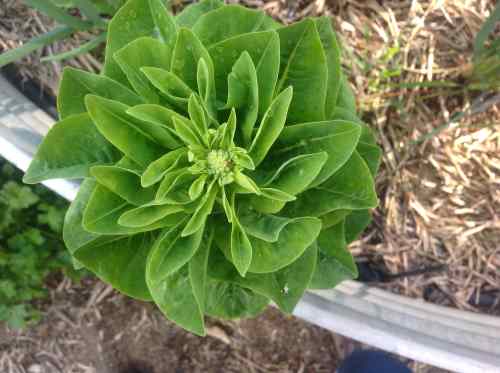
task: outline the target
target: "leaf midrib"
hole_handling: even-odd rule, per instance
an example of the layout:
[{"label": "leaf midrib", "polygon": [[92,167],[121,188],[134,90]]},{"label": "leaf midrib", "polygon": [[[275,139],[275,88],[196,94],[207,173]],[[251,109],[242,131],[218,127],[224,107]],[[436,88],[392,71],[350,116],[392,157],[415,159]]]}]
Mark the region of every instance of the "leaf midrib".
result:
[{"label": "leaf midrib", "polygon": [[322,136],[310,138],[297,143],[284,148],[281,148],[275,152],[272,153],[275,154],[279,154],[283,153],[299,148],[303,147],[309,143],[318,142],[324,140],[326,140],[337,136],[341,136],[358,131],[356,130],[358,129],[354,128],[348,130],[334,133],[324,136]]},{"label": "leaf midrib", "polygon": [[287,64],[283,72],[281,79],[279,80],[275,90],[275,94],[277,91],[277,93],[281,92],[283,84],[288,76],[288,73],[291,65],[294,59],[300,44],[301,44],[305,36],[310,30],[312,24],[308,23],[304,29],[301,35],[292,52],[289,56]]}]

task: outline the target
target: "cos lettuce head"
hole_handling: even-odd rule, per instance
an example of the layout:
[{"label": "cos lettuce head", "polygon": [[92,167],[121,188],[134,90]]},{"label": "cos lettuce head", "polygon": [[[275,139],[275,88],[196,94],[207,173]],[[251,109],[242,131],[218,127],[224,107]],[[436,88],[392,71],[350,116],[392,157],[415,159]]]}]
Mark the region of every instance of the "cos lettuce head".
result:
[{"label": "cos lettuce head", "polygon": [[132,297],[155,302],[164,315],[189,331],[204,335],[204,315],[226,318],[254,317],[272,301],[284,312],[291,312],[307,288],[332,288],[343,280],[357,277],[356,266],[346,246],[357,237],[370,220],[369,210],[377,205],[373,177],[379,165],[380,151],[371,132],[356,116],[353,95],[341,71],[339,49],[329,18],[307,19],[285,27],[259,11],[208,0],[189,6],[174,18],[165,8],[161,0],[129,0],[110,22],[104,69],[100,76],[68,67],[64,72],[57,101],[60,119],[47,134],[25,176],[25,182],[34,183],[53,178],[83,178],[79,193],[66,214],[63,238],[77,265],[88,269],[120,291]]}]

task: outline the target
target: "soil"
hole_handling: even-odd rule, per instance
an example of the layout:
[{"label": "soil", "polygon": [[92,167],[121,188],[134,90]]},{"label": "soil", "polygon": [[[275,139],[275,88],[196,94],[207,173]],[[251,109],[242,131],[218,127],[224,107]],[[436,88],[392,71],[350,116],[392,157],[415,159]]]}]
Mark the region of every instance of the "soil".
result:
[{"label": "soil", "polygon": [[340,359],[347,349],[354,347],[354,343],[293,317],[284,315],[271,307],[258,318],[241,321],[227,321],[207,320],[208,337],[199,337],[185,331],[166,320],[152,305],[130,299],[114,292],[107,286],[96,280],[86,280],[76,287],[65,280],[52,293],[51,304],[47,307],[45,319],[37,326],[21,332],[0,327],[0,371],[7,372],[8,363],[22,371],[33,373],[58,372],[140,373],[190,372],[334,372]]}]

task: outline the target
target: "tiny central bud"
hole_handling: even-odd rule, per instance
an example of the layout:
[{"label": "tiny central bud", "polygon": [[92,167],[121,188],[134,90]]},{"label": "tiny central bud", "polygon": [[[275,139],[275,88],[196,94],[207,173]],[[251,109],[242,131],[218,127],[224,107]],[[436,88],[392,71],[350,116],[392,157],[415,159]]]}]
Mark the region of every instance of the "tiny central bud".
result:
[{"label": "tiny central bud", "polygon": [[211,174],[222,176],[232,171],[233,165],[229,151],[222,150],[218,150],[212,150],[207,154],[208,172]]}]

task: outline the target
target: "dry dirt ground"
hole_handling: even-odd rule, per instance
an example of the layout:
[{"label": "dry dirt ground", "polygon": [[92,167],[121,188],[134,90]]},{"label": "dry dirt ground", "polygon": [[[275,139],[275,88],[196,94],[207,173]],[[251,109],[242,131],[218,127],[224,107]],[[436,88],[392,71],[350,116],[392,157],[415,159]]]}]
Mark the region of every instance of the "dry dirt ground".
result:
[{"label": "dry dirt ground", "polygon": [[[88,279],[79,284],[71,284],[66,278],[51,290],[51,297],[46,306],[45,318],[37,326],[21,331],[9,330],[0,324],[0,372],[5,373],[184,373],[200,372],[215,373],[289,373],[333,373],[341,359],[354,349],[366,347],[290,316],[286,316],[272,308],[256,319],[226,322],[208,319],[208,336],[203,338],[192,335],[164,319],[152,305],[132,300],[116,293],[108,286],[96,280]],[[439,373],[444,371],[409,361],[415,373]]]}]

